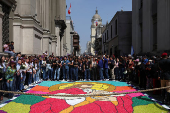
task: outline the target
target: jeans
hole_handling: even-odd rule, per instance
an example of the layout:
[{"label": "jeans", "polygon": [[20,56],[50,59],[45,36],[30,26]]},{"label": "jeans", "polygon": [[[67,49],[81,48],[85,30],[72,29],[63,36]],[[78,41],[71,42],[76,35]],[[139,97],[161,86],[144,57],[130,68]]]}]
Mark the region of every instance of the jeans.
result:
[{"label": "jeans", "polygon": [[69,80],[69,69],[67,69],[63,68],[63,79],[66,79],[66,73],[67,75],[67,80]]},{"label": "jeans", "polygon": [[56,68],[57,80],[61,79],[60,78],[60,68],[58,68],[57,70]]},{"label": "jeans", "polygon": [[46,69],[42,69],[43,73],[43,78],[45,81],[46,77]]},{"label": "jeans", "polygon": [[90,69],[85,69],[85,79],[87,79],[87,73],[88,75],[88,79],[90,79]]},{"label": "jeans", "polygon": [[16,78],[16,90],[22,90],[20,86],[21,84],[21,75],[17,75]]},{"label": "jeans", "polygon": [[29,74],[29,76],[28,83],[31,84],[32,82],[33,74]]},{"label": "jeans", "polygon": [[114,69],[115,68],[111,69],[110,68],[110,73],[111,79],[115,80]]},{"label": "jeans", "polygon": [[70,78],[72,81],[72,75],[74,75],[74,68],[72,66],[70,69]]},{"label": "jeans", "polygon": [[125,68],[120,68],[120,79],[124,79],[125,78],[124,74]]},{"label": "jeans", "polygon": [[48,69],[47,75],[47,79],[52,79],[51,70],[52,69]]},{"label": "jeans", "polygon": [[100,68],[99,70],[100,80],[103,80],[104,79],[103,74],[103,68]]},{"label": "jeans", "polygon": [[78,78],[78,67],[75,67],[74,70],[75,79],[77,82]]},{"label": "jeans", "polygon": [[16,82],[16,78],[18,77],[14,76],[13,83],[13,91],[17,91]]},{"label": "jeans", "polygon": [[54,74],[53,79],[56,80],[56,69],[53,69],[54,73],[53,71]]},{"label": "jeans", "polygon": [[108,68],[105,68],[105,75],[106,79],[109,79],[108,70]]},{"label": "jeans", "polygon": [[14,55],[16,54],[11,51],[4,51],[6,53],[8,53],[12,56],[16,56]]},{"label": "jeans", "polygon": [[97,73],[96,69],[97,71],[96,67],[93,67],[92,70],[92,75],[93,81],[96,80],[97,80]]},{"label": "jeans", "polygon": [[37,70],[35,77],[35,81],[39,81],[40,70]]},{"label": "jeans", "polygon": [[[13,91],[13,81],[9,81],[9,82],[10,83],[6,82],[7,90],[9,91]],[[9,94],[10,97],[14,95],[10,93]]]},{"label": "jeans", "polygon": [[[0,81],[0,90],[4,90],[4,82],[2,81]],[[3,93],[1,91],[0,96],[3,96]]]},{"label": "jeans", "polygon": [[20,89],[24,89],[25,80],[26,78],[26,74],[24,73],[22,73],[22,78],[20,87],[22,88]]},{"label": "jeans", "polygon": [[53,68],[51,68],[51,78],[49,79],[54,79],[54,75]]},{"label": "jeans", "polygon": [[114,71],[116,80],[120,79],[119,76],[120,75],[119,72],[119,68],[115,68]]}]

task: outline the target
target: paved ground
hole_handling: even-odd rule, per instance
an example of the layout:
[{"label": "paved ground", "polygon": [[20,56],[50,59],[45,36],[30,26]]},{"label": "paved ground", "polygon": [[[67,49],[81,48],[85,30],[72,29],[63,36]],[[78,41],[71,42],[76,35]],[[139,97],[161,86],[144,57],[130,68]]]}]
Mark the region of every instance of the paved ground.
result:
[{"label": "paved ground", "polygon": [[[70,113],[68,112],[75,113],[88,113],[107,113],[111,112],[128,113],[134,112],[139,113],[152,113],[150,112],[159,113],[165,113],[169,112],[168,110],[163,107],[169,108],[168,107],[164,105],[162,106],[156,102],[161,97],[153,96],[157,98],[157,100],[148,98],[149,95],[140,93],[134,93],[136,94],[118,95],[103,96],[85,97],[70,97],[48,96],[39,96],[29,95],[31,96],[26,95],[22,95],[18,97],[15,97],[6,103],[0,105],[0,113],[7,113],[5,112],[12,113],[40,113],[44,112],[45,113],[60,113],[58,112],[65,113]],[[114,92],[121,93],[121,92],[136,91],[136,89],[135,89],[128,84],[124,82],[112,81],[106,81],[84,82],[86,81],[80,82],[65,82],[49,81],[45,81],[37,85],[28,89],[27,93],[42,94],[54,94],[56,95],[61,94],[67,95],[88,94],[109,94]],[[8,99],[4,98],[4,101]]]}]

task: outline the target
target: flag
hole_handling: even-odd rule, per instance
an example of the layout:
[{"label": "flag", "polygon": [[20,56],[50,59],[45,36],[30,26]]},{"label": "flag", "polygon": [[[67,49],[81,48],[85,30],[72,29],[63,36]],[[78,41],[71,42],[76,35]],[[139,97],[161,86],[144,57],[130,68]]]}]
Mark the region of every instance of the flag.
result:
[{"label": "flag", "polygon": [[98,20],[96,18],[95,23],[97,27],[98,25]]},{"label": "flag", "polygon": [[131,57],[134,53],[134,49],[132,45],[131,48]]},{"label": "flag", "polygon": [[98,22],[96,20],[96,26],[98,26]]},{"label": "flag", "polygon": [[71,13],[71,2],[70,5],[68,12],[69,16]]}]

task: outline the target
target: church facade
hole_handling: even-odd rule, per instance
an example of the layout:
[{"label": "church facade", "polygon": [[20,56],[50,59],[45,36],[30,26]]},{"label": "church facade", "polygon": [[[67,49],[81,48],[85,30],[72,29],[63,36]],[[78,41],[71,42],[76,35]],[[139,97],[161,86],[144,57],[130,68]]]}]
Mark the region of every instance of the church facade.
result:
[{"label": "church facade", "polygon": [[66,37],[65,33],[66,25],[65,20],[66,22],[66,0],[0,0],[0,41],[2,41],[0,44],[0,52],[2,52],[3,44],[8,41],[14,41],[15,52],[20,52],[23,54],[37,54],[37,55],[41,54],[46,51],[47,51],[49,55],[53,53],[53,54],[57,56],[61,56],[66,55],[66,48],[65,50],[66,42]]}]

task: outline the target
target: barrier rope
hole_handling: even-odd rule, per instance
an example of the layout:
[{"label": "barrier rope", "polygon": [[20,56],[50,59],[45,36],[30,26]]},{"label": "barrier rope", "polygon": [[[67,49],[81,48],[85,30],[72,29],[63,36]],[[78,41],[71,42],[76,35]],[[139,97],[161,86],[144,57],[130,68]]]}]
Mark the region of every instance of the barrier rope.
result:
[{"label": "barrier rope", "polygon": [[76,95],[62,94],[58,94],[60,95],[56,94],[57,95],[52,94],[36,94],[30,93],[18,92],[10,91],[0,90],[1,93],[10,93],[14,94],[27,95],[43,96],[50,96],[65,97],[87,97],[102,96],[107,96],[116,95],[127,94],[136,93],[149,92],[159,90],[166,89],[170,88],[170,86],[168,86],[166,87],[157,88],[151,89],[143,90],[128,92],[118,93],[114,93],[100,94],[82,94]]}]

